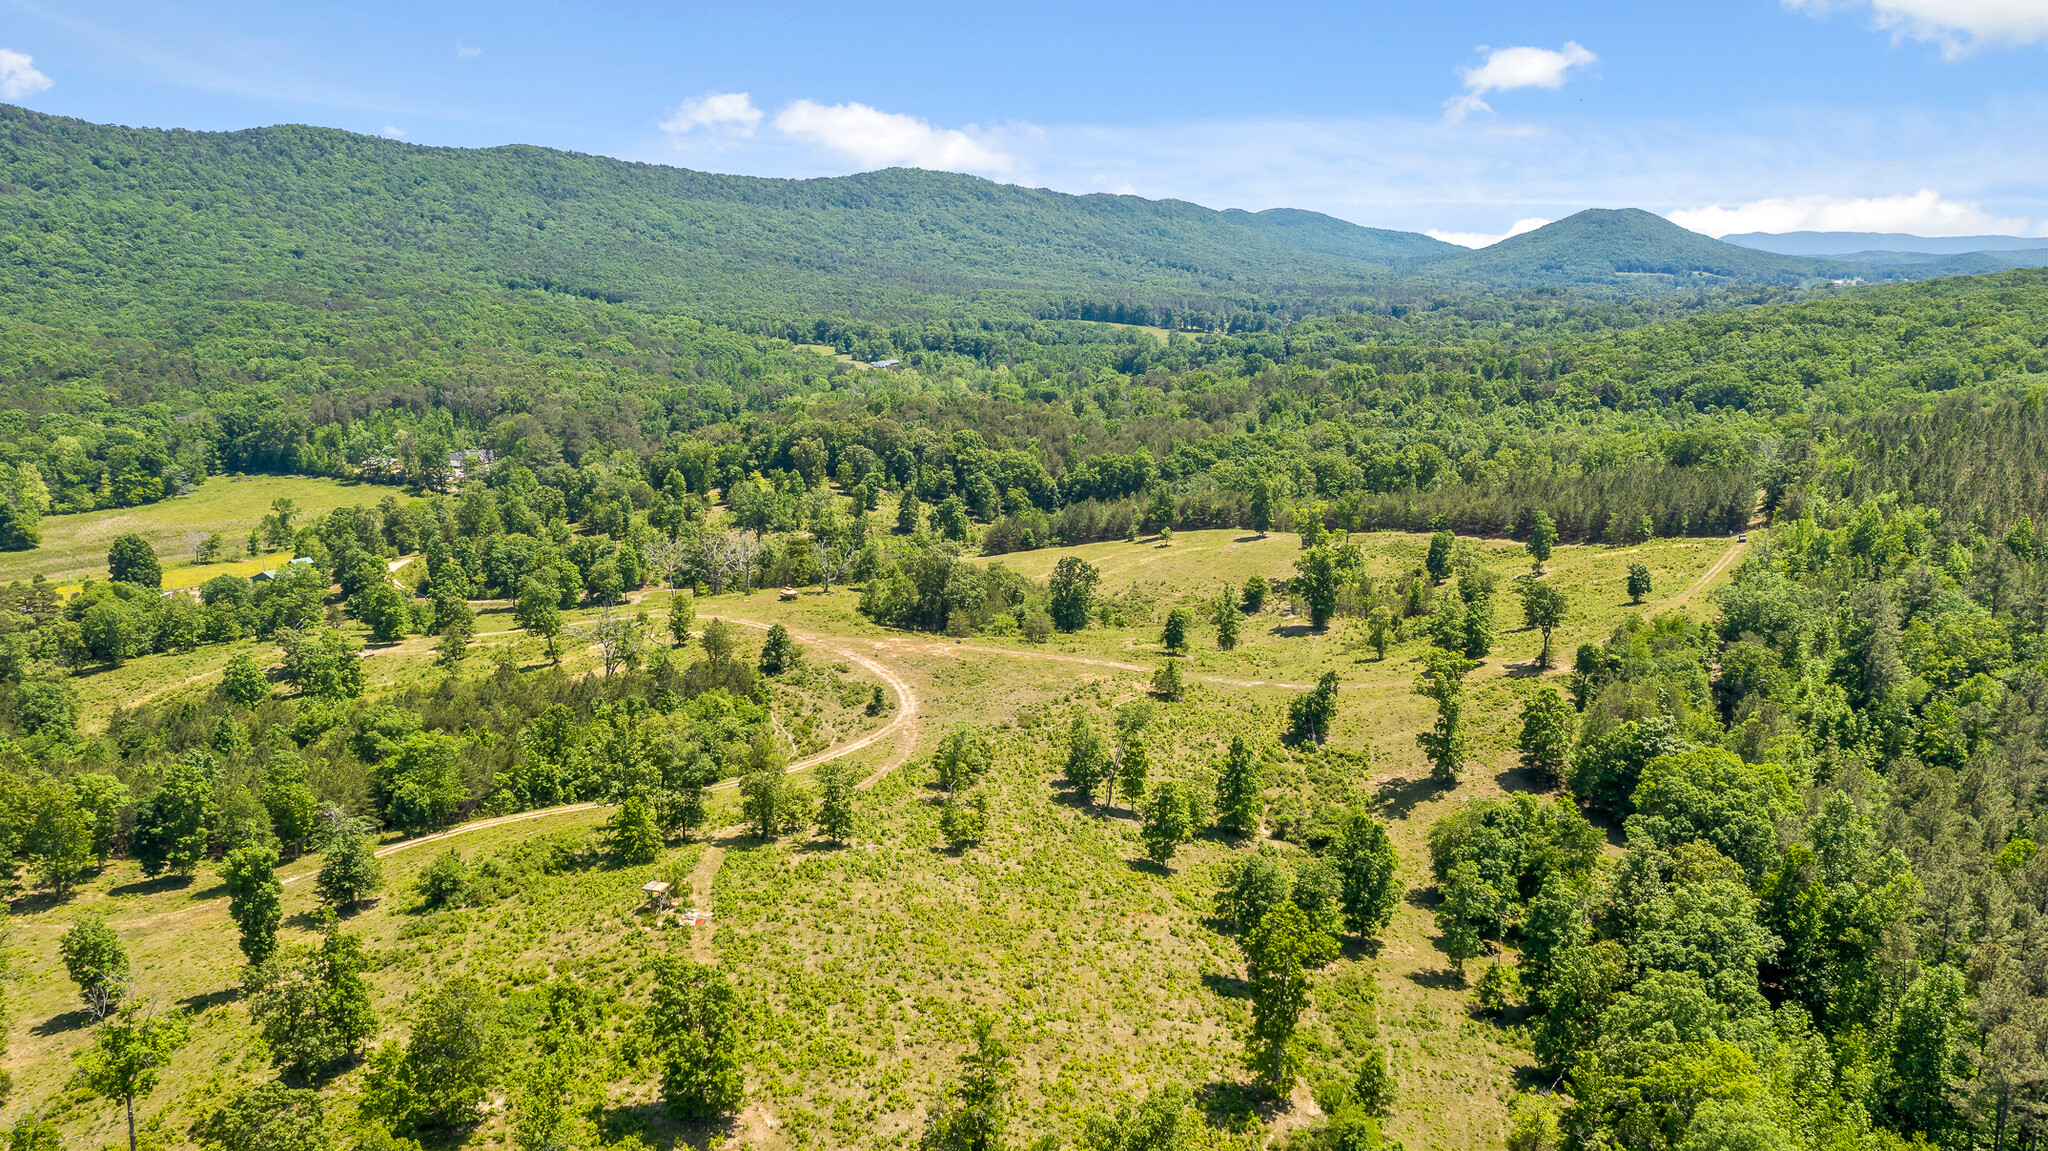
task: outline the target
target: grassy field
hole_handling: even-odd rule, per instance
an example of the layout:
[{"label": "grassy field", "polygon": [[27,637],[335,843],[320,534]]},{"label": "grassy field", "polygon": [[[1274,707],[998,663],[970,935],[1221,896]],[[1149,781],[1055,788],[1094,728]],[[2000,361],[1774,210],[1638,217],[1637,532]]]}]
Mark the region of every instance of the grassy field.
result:
[{"label": "grassy field", "polygon": [[[724,965],[769,1009],[752,1058],[747,1110],[728,1131],[676,1130],[659,1113],[650,1069],[614,1066],[615,1085],[591,1099],[606,1139],[639,1129],[659,1146],[723,1138],[761,1147],[902,1147],[914,1143],[922,1106],[962,1049],[969,1010],[996,1010],[1021,1056],[1019,1134],[1071,1133],[1078,1114],[1171,1081],[1191,1084],[1219,1125],[1298,1124],[1315,1113],[1305,1087],[1278,1112],[1244,1092],[1236,1030],[1248,1016],[1236,943],[1209,910],[1220,865],[1256,845],[1204,837],[1163,870],[1142,862],[1130,812],[1083,808],[1057,786],[1060,733],[1075,713],[1105,725],[1116,706],[1145,694],[1165,610],[1256,574],[1287,575],[1297,553],[1295,537],[1191,531],[1171,545],[1110,543],[995,558],[1037,579],[1068,553],[1096,562],[1124,623],[1032,645],[1019,638],[914,636],[879,629],[857,614],[852,589],[780,603],[773,592],[703,598],[699,614],[790,625],[817,661],[873,660],[921,700],[908,749],[885,739],[852,754],[864,775],[901,762],[864,794],[853,846],[797,838],[764,844],[740,832],[733,793],[720,792],[707,841],[673,846],[646,869],[592,863],[534,881],[520,896],[485,908],[420,914],[404,887],[442,844],[389,856],[386,899],[354,920],[380,958],[379,1003],[388,1036],[403,1034],[406,997],[430,979],[466,969],[517,989],[556,971],[595,980],[628,1016],[646,991],[640,968],[650,951],[685,946]],[[1401,1097],[1389,1129],[1413,1150],[1499,1146],[1504,1102],[1530,1058],[1519,1030],[1477,1017],[1434,940],[1424,845],[1428,825],[1457,804],[1530,786],[1513,767],[1511,728],[1522,695],[1534,688],[1535,633],[1517,631],[1512,596],[1501,596],[1497,655],[1472,677],[1475,759],[1455,789],[1433,787],[1412,736],[1427,723],[1427,703],[1409,693],[1419,639],[1374,658],[1352,620],[1314,636],[1278,602],[1251,622],[1237,651],[1219,652],[1206,622],[1195,628],[1186,700],[1155,705],[1154,776],[1206,781],[1231,733],[1272,741],[1289,698],[1327,667],[1345,688],[1332,746],[1364,759],[1279,756],[1268,773],[1275,806],[1301,795],[1367,804],[1389,820],[1409,894],[1381,940],[1349,949],[1319,975],[1308,1031],[1317,1072],[1348,1072],[1369,1035],[1388,1046]],[[89,1147],[116,1139],[118,1111],[60,1089],[85,1030],[53,941],[84,910],[106,912],[134,953],[140,992],[196,1012],[194,1038],[143,1111],[170,1143],[229,1086],[266,1074],[235,991],[238,961],[215,879],[146,883],[120,863],[60,906],[30,896],[14,905],[11,1069],[19,1102],[53,1101],[70,1135]],[[1724,540],[1669,540],[1634,549],[1560,548],[1549,569],[1573,604],[1558,650],[1603,637],[1631,612],[1703,612],[1741,549]],[[960,722],[989,727],[998,747],[990,782],[996,811],[988,841],[956,854],[942,846],[930,773],[915,756]],[[232,649],[210,648],[186,657],[150,657],[81,682],[98,712],[153,692],[204,691]],[[639,885],[656,876],[708,895],[719,919],[687,940],[641,915]],[[502,824],[446,841],[472,862],[543,834],[588,835],[601,809]],[[372,688],[437,678],[425,638],[372,650]],[[480,603],[478,675],[501,646],[527,665],[543,658],[502,609]],[[1420,562],[1423,537],[1384,533],[1359,538],[1374,574],[1391,576]],[[814,738],[844,746],[874,722],[788,698],[778,714],[815,713]],[[1650,565],[1657,591],[1638,609],[1619,590],[1628,562]],[[293,937],[309,929],[309,882],[286,888]],[[1481,544],[1504,577],[1527,569],[1519,546]],[[477,1147],[504,1140],[497,1114],[469,1139]],[[595,653],[571,646],[571,667],[592,667]],[[640,598],[658,623],[664,596]]]},{"label": "grassy field", "polygon": [[[27,580],[38,574],[58,584],[72,584],[85,578],[105,578],[105,553],[113,538],[133,531],[151,541],[165,567],[165,587],[192,586],[226,569],[250,575],[261,569],[254,560],[243,565],[192,566],[193,547],[208,535],[220,531],[234,549],[270,510],[273,499],[288,498],[296,503],[301,521],[343,506],[376,504],[389,494],[407,498],[400,489],[388,486],[291,476],[211,476],[192,493],[144,506],[47,517],[42,520],[42,543],[35,550],[0,553],[0,582]],[[290,558],[267,557],[271,566]]]}]

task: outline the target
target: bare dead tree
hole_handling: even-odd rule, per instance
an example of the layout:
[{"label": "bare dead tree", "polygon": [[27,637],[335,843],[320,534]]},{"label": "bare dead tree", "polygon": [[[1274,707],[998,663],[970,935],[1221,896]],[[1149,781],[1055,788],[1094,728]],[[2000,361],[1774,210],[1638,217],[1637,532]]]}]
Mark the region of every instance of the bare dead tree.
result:
[{"label": "bare dead tree", "polygon": [[835,541],[813,538],[811,545],[813,557],[819,571],[822,588],[826,593],[830,593],[832,583],[851,567],[858,553],[852,540]]}]

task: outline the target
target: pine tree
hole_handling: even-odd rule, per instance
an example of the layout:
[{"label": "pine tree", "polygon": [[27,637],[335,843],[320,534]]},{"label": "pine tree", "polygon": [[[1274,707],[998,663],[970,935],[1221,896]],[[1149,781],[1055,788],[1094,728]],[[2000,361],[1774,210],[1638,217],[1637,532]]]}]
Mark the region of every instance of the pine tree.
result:
[{"label": "pine tree", "polygon": [[1175,607],[1168,612],[1165,622],[1162,637],[1162,644],[1170,654],[1178,654],[1186,648],[1189,617],[1186,609]]}]

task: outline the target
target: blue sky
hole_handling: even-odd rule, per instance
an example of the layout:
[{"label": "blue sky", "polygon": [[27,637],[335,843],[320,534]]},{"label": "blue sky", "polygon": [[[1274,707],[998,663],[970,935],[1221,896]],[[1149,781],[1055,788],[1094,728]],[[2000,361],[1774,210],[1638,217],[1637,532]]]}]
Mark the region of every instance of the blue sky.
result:
[{"label": "blue sky", "polygon": [[1033,186],[1184,198],[1215,207],[1304,207],[1374,226],[1433,231],[1472,244],[1586,207],[1641,206],[1706,232],[1817,229],[2048,235],[2048,0],[1737,0],[1691,3],[666,4],[143,3],[133,0],[0,0],[0,97],[48,112],[139,126],[223,129],[302,121],[450,147],[526,143],[720,171],[782,176],[830,175],[895,164],[957,169]]}]

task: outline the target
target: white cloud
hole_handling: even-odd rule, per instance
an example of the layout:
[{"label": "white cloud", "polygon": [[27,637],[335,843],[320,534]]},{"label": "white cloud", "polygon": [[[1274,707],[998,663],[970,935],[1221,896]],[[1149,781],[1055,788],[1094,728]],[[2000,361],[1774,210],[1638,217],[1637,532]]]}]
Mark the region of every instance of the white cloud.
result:
[{"label": "white cloud", "polygon": [[753,105],[749,92],[728,93],[711,93],[684,101],[670,117],[659,125],[662,132],[680,136],[701,127],[713,132],[751,138],[765,114]]},{"label": "white cloud", "polygon": [[483,47],[466,45],[458,40],[455,45],[455,52],[459,58],[469,59],[481,56],[484,52]]},{"label": "white cloud", "polygon": [[1923,189],[1915,193],[1866,198],[1813,195],[1758,200],[1731,207],[1718,206],[1672,211],[1667,217],[1682,227],[1711,236],[1753,232],[1835,231],[1906,233],[1931,237],[1994,234],[2025,234],[2029,224],[2025,217],[1998,217],[1981,209],[1977,203],[1945,199],[1935,190]]},{"label": "white cloud", "polygon": [[46,75],[35,68],[31,56],[0,47],[0,97],[13,102],[52,87],[53,81]]},{"label": "white cloud", "polygon": [[1940,44],[1947,59],[1957,59],[1983,43],[2001,42],[2025,44],[2048,38],[2048,0],[1783,0],[1790,9],[1817,14],[1869,5],[1878,28],[1891,31],[1895,40],[1909,38]]},{"label": "white cloud", "polygon": [[403,139],[406,135],[406,131],[399,127],[391,125],[385,125],[382,129],[382,135],[387,138],[392,139]]},{"label": "white cloud", "polygon": [[1599,60],[1596,55],[1575,42],[1567,42],[1560,51],[1524,46],[1487,50],[1487,59],[1476,68],[1462,68],[1458,71],[1467,88],[1466,94],[1445,101],[1446,117],[1455,123],[1473,112],[1492,110],[1482,97],[1492,92],[1534,87],[1556,90],[1564,84],[1571,68],[1589,66]]},{"label": "white cloud", "polygon": [[775,127],[785,134],[844,155],[866,168],[898,166],[1004,174],[1011,170],[1014,158],[961,129],[940,129],[910,115],[884,112],[860,103],[825,105],[800,99],[784,107],[775,117]]},{"label": "white cloud", "polygon": [[1538,217],[1530,217],[1517,220],[1504,234],[1472,232],[1444,231],[1430,228],[1424,234],[1444,242],[1475,249],[1486,247],[1510,237],[1531,231],[1549,224],[1550,220]]}]

